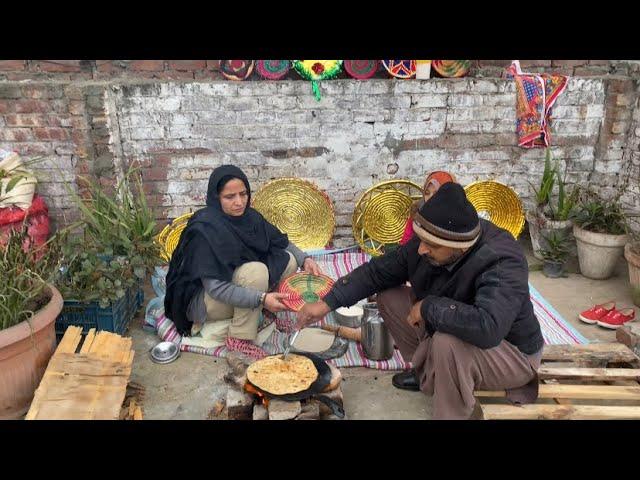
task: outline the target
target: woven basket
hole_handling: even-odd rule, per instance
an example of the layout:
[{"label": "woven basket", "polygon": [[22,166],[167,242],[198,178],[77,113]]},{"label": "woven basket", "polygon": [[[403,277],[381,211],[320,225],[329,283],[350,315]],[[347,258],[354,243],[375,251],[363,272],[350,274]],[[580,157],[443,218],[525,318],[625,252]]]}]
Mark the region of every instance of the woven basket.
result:
[{"label": "woven basket", "polygon": [[335,214],[333,204],[327,195],[310,182],[295,178],[280,178],[265,184],[253,197],[252,204],[253,208],[260,212],[266,219],[280,230],[288,235],[290,241],[302,250],[309,249],[324,248],[332,239],[335,229]]},{"label": "woven basket", "polygon": [[180,216],[173,220],[173,222],[165,227],[160,233],[157,238],[161,248],[161,257],[169,263],[173,252],[177,246],[181,235],[188,222],[189,218],[193,215],[193,211]]},{"label": "woven basket", "polygon": [[422,198],[422,188],[409,180],[392,180],[379,183],[365,192],[357,202],[352,218],[353,237],[364,251],[374,256],[384,254],[385,245],[398,244],[402,237],[409,214],[412,202]]},{"label": "woven basket", "polygon": [[323,298],[331,289],[334,283],[333,279],[325,275],[313,275],[301,272],[289,276],[282,281],[279,286],[279,292],[288,296],[281,302],[294,311],[299,311],[304,304],[317,302]]},{"label": "woven basket", "polygon": [[447,78],[456,78],[465,76],[469,71],[471,67],[471,60],[433,60],[432,65],[433,69],[441,76]]},{"label": "woven basket", "polygon": [[525,218],[523,207],[520,199],[513,189],[505,185],[495,181],[480,181],[469,184],[465,188],[466,196],[476,209],[480,218],[483,218],[508,231],[517,239],[524,228]]}]

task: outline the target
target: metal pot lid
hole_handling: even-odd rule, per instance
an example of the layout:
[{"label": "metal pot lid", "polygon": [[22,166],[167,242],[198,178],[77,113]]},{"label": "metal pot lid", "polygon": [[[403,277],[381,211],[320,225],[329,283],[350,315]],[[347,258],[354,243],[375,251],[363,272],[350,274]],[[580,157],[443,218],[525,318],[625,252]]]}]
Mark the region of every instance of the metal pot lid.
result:
[{"label": "metal pot lid", "polygon": [[173,342],[169,342],[163,341],[153,347],[150,351],[150,356],[152,360],[156,363],[169,363],[175,360],[180,354],[179,346]]}]

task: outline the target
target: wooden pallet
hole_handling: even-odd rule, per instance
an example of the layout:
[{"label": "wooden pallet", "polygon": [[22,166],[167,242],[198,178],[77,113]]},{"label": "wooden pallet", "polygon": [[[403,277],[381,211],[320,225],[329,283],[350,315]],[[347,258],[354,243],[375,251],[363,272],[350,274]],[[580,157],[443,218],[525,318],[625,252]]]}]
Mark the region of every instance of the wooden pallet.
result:
[{"label": "wooden pallet", "polygon": [[[125,338],[109,332],[97,332],[91,328],[80,347],[82,331],[81,327],[69,326],[49,363],[26,416],[26,420],[41,419],[79,419],[88,420],[99,419],[116,420],[120,418],[128,387],[134,353],[131,338]],[[141,418],[142,412],[137,403],[130,400],[124,417]],[[136,398],[132,393],[128,398]]]},{"label": "wooden pallet", "polygon": [[[504,399],[505,391],[474,391],[480,407],[482,418],[494,420],[505,419],[581,419],[640,419],[640,358],[624,345],[619,343],[597,343],[585,345],[546,345],[543,352],[542,364],[538,371],[540,381],[538,402],[531,404],[518,406],[505,403]],[[501,398],[504,403],[495,403]]]}]

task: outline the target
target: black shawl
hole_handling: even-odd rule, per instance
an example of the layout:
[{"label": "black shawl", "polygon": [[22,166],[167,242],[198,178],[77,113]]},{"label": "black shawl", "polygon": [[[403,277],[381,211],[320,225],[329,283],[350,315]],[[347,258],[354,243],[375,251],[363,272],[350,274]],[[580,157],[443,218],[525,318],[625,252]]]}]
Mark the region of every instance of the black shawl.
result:
[{"label": "black shawl", "polygon": [[[166,280],[165,315],[174,322],[179,333],[185,335],[190,335],[191,322],[187,319],[187,309],[192,298],[202,287],[201,278],[207,277],[230,282],[235,269],[248,262],[258,261],[267,265],[269,273],[269,286],[272,287],[279,279],[284,271],[289,260],[289,256],[285,249],[288,245],[288,237],[271,224],[258,212],[250,207],[251,193],[247,176],[238,168],[231,165],[224,165],[215,169],[209,178],[206,207],[196,212],[190,219],[172,256]],[[236,217],[225,214],[222,209],[218,194],[218,186],[222,179],[229,176],[242,180],[246,187],[248,196],[248,205],[243,215]]]}]

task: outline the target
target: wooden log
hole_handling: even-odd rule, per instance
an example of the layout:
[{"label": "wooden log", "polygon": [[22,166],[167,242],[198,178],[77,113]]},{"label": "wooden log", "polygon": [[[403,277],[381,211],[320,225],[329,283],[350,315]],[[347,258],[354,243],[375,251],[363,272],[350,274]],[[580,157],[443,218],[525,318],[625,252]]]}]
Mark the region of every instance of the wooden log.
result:
[{"label": "wooden log", "polygon": [[640,407],[626,406],[606,406],[584,405],[559,405],[529,404],[520,406],[502,405],[482,405],[483,418],[487,420],[505,420],[509,419],[518,420],[587,420],[640,419]]},{"label": "wooden log", "polygon": [[596,381],[636,380],[640,380],[640,369],[622,368],[591,368],[551,367],[541,366],[538,370],[538,375],[540,379],[560,379],[573,380]]},{"label": "wooden log", "polygon": [[640,358],[633,353],[627,346],[619,343],[593,343],[595,344],[577,345],[545,345],[542,360],[546,362],[573,362],[585,364],[612,363],[627,363],[635,367],[640,365]]},{"label": "wooden log", "polygon": [[[579,385],[547,384],[539,386],[539,398],[555,398],[578,399],[626,400],[640,400],[640,386]],[[506,391],[477,391],[473,393],[477,397],[506,397]]]}]

